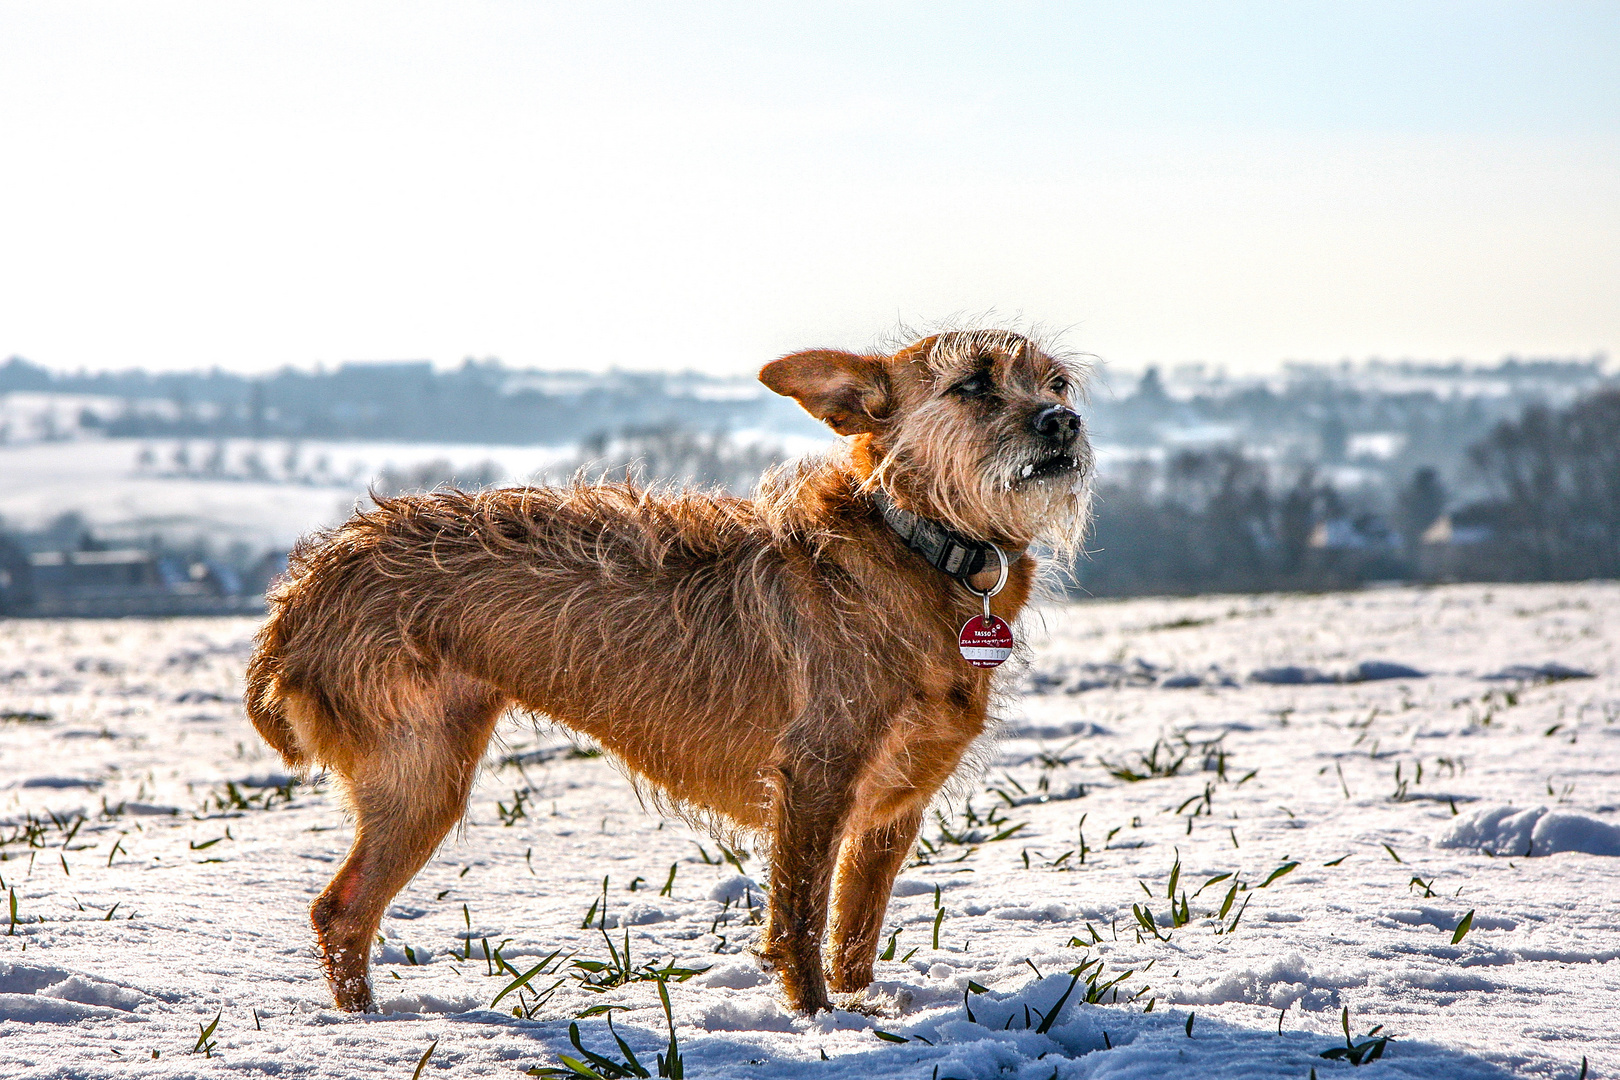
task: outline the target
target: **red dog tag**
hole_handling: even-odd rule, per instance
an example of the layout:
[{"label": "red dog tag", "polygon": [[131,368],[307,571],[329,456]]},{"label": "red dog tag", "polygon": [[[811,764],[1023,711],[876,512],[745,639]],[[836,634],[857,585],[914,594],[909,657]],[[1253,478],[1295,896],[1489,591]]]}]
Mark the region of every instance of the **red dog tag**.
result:
[{"label": "red dog tag", "polygon": [[995,615],[975,616],[964,624],[959,635],[959,648],[962,656],[972,666],[983,668],[993,668],[1007,660],[1013,651],[1014,641],[1011,629],[1008,623]]}]

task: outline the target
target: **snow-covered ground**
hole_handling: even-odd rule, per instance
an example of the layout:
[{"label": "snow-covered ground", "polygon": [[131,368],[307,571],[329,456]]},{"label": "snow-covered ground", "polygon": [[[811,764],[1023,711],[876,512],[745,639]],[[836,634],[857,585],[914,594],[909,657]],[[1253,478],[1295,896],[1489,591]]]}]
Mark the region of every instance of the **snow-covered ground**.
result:
[{"label": "snow-covered ground", "polygon": [[[1620,585],[1406,588],[1324,596],[1211,597],[1051,606],[1026,621],[1036,654],[969,805],[925,831],[931,849],[903,873],[888,913],[896,945],[866,997],[829,1017],[794,1018],[748,954],[760,892],[707,836],[643,811],[608,761],[570,753],[557,734],[512,721],[483,778],[468,821],[390,909],[374,969],[381,1016],[335,1013],[315,967],[305,910],[347,847],[347,823],[320,785],[289,787],[235,703],[254,624],[245,620],[0,622],[0,905],[16,892],[16,921],[0,906],[0,1077],[198,1076],[375,1077],[427,1077],[516,1076],[570,1054],[568,1024],[593,1007],[614,1005],[613,1026],[651,1073],[669,1038],[654,981],[591,989],[608,976],[577,966],[630,947],[631,963],[706,969],[667,987],[687,1077],[1309,1077],[1564,1077],[1620,1075]],[[1344,1041],[1343,1009],[1359,1045],[1390,1034],[1382,1058],[1360,1067],[1319,1055]],[[622,1061],[601,1009],[576,1021],[586,1049]],[[503,988],[550,956],[530,982],[490,1007]],[[763,880],[760,859],[737,853],[748,879]]]},{"label": "snow-covered ground", "polygon": [[[230,439],[87,439],[0,444],[0,518],[13,525],[37,529],[62,512],[76,511],[98,531],[129,539],[158,534],[171,538],[205,538],[219,545],[240,541],[252,548],[287,547],[307,531],[345,519],[372,480],[387,469],[404,469],[440,459],[461,470],[489,463],[508,477],[525,478],[567,454],[568,447]],[[216,454],[215,476],[202,468]]]},{"label": "snow-covered ground", "polygon": [[[446,463],[462,480],[482,474],[507,482],[523,482],[579,453],[576,445],[511,445],[276,439],[113,439],[86,437],[51,441],[0,443],[0,525],[38,529],[65,512],[76,512],[101,535],[127,540],[159,535],[171,540],[203,539],[221,547],[238,542],[252,549],[285,549],[306,532],[344,520],[373,483],[390,471],[407,474],[429,463]],[[730,433],[737,442],[777,445],[790,455],[819,449],[826,441],[783,430],[745,429]]]}]

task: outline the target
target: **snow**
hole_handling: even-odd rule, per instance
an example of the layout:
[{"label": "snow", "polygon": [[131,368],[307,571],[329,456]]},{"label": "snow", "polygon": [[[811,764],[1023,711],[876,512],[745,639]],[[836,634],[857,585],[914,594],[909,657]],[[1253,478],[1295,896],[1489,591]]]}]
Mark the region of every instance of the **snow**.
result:
[{"label": "snow", "polygon": [[[39,529],[62,512],[77,511],[99,532],[138,539],[156,533],[171,537],[202,537],[217,543],[242,542],[254,548],[286,547],[309,530],[343,521],[366,492],[368,483],[387,468],[404,469],[441,459],[463,469],[491,461],[510,477],[525,478],[569,454],[571,447],[402,443],[314,440],[108,439],[90,438],[47,442],[0,444],[0,516],[8,525]],[[268,463],[266,476],[254,480],[238,474],[215,477],[175,475],[171,459],[177,447],[186,447],[192,460],[201,461],[217,444],[231,469],[249,455]],[[282,464],[289,457],[298,458],[297,475],[286,474]],[[141,464],[143,450],[155,455],[154,465]],[[321,469],[310,473],[310,462],[322,462]]]},{"label": "snow", "polygon": [[[343,521],[377,478],[387,470],[406,472],[432,462],[446,462],[466,475],[486,467],[514,482],[526,480],[578,454],[575,444],[525,445],[235,438],[222,440],[195,438],[110,439],[97,437],[8,443],[0,436],[0,525],[37,530],[65,512],[77,512],[101,535],[139,541],[156,534],[177,542],[201,539],[223,547],[238,542],[252,549],[285,549],[306,532]],[[729,432],[737,444],[779,448],[786,455],[806,454],[826,446],[826,440],[779,429],[749,428]],[[209,475],[198,466],[217,453],[223,468]],[[191,464],[185,471],[174,460],[182,450]],[[19,395],[0,395],[0,426],[6,401]]]},{"label": "snow", "polygon": [[1498,806],[1479,809],[1454,819],[1435,841],[1437,847],[1480,849],[1494,855],[1545,856],[1560,852],[1582,852],[1595,855],[1620,856],[1620,828],[1589,816],[1574,813],[1552,812],[1544,805],[1521,811],[1511,806]]},{"label": "snow", "polygon": [[[348,845],[343,812],[322,784],[291,786],[234,701],[255,623],[246,619],[0,622],[0,905],[17,895],[17,922],[0,906],[0,1077],[407,1077],[436,1040],[421,1077],[512,1077],[572,1054],[567,1026],[591,1006],[614,1005],[614,1028],[649,1067],[669,1038],[654,982],[590,991],[571,960],[604,961],[628,939],[633,963],[706,970],[668,988],[687,1076],[708,1077],[1279,1077],[1346,1075],[1351,1065],[1318,1056],[1343,1042],[1342,1008],[1359,1043],[1376,1024],[1393,1037],[1367,1077],[1576,1077],[1584,1055],[1595,1078],[1620,1071],[1620,584],[1389,589],[1320,596],[1232,596],[1051,605],[1020,625],[1033,649],[984,770],[924,833],[933,851],[903,871],[888,911],[896,949],[864,996],[812,1021],[791,1015],[749,951],[767,874],[761,858],[644,810],[610,761],[573,752],[558,732],[513,719],[492,751],[466,823],[390,908],[373,968],[381,1014],[358,1018],[333,1011],[312,953],[306,910]],[[529,1019],[490,1003],[513,979],[484,959],[483,939],[520,973],[555,955],[529,990],[560,984]],[[587,1049],[621,1058],[601,1013],[576,1020]],[[1325,681],[1258,681],[1254,673],[1284,668],[1323,673]],[[608,906],[581,929],[607,878]],[[1124,976],[1093,1005],[1086,990]]]}]

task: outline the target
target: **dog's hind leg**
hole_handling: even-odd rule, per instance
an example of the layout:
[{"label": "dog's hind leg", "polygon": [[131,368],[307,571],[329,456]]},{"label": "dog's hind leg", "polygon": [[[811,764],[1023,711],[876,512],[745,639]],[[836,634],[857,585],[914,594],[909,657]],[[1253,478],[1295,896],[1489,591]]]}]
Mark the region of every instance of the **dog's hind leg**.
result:
[{"label": "dog's hind leg", "polygon": [[842,844],[835,885],[830,946],[832,966],[831,989],[843,992],[859,991],[869,985],[873,977],[873,966],[895,876],[913,848],[921,825],[923,808],[919,806],[900,815],[889,823],[847,836]]},{"label": "dog's hind leg", "polygon": [[341,777],[355,818],[355,838],[345,863],[312,906],[311,914],[325,971],[338,1007],[351,1011],[373,1011],[374,1005],[368,978],[370,949],[387,904],[424,864],[463,812],[479,762],[505,700],[485,686],[451,674],[415,698],[410,715],[390,726],[375,748]]}]

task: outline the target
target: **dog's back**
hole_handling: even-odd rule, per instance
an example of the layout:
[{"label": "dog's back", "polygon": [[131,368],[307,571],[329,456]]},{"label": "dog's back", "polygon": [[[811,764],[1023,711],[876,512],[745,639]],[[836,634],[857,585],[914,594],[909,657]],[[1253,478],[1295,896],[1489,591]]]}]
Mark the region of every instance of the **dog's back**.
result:
[{"label": "dog's back", "polygon": [[[691,742],[724,731],[736,738],[735,717],[785,709],[783,670],[792,644],[784,639],[784,612],[793,611],[791,557],[772,543],[752,503],[698,494],[657,495],[618,483],[558,489],[499,489],[476,494],[450,492],[381,500],[375,509],[295,549],[249,670],[249,714],[261,733],[294,767],[318,762],[340,768],[369,751],[449,677],[501,688],[501,696],[615,745],[620,724],[638,725],[634,742],[612,746],[635,770],[662,780],[672,762],[733,761],[735,757],[701,753]],[[733,777],[685,775],[671,778],[689,799]],[[732,803],[740,785],[725,783]]]}]

